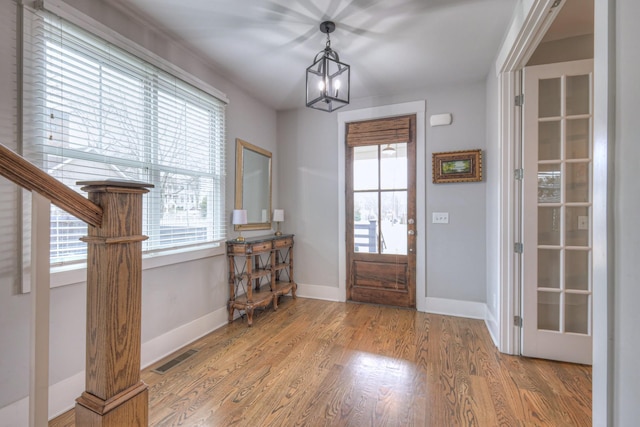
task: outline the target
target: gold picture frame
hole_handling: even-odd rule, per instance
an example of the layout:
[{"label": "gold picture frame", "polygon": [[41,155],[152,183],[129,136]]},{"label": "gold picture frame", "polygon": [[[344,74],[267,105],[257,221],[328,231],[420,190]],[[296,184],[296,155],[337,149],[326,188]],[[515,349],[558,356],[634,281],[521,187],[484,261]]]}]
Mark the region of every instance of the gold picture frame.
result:
[{"label": "gold picture frame", "polygon": [[443,183],[472,182],[482,181],[482,149],[448,152],[433,153],[432,157],[433,181],[434,184]]}]

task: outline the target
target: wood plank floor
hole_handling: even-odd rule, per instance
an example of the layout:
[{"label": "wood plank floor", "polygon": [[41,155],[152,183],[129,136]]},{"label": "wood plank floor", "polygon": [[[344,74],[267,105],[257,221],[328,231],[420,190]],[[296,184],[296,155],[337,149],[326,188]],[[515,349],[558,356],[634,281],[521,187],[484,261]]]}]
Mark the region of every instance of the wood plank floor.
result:
[{"label": "wood plank floor", "polygon": [[[150,371],[172,358],[166,358],[143,371],[142,378],[150,386],[150,426],[492,426],[591,426],[591,367],[504,355],[496,350],[482,321],[436,315],[386,307],[283,297],[279,310],[256,311],[253,328],[248,328],[244,319],[219,329],[183,349],[197,349],[199,353],[162,375]],[[50,427],[73,426],[73,410],[48,423]]]}]

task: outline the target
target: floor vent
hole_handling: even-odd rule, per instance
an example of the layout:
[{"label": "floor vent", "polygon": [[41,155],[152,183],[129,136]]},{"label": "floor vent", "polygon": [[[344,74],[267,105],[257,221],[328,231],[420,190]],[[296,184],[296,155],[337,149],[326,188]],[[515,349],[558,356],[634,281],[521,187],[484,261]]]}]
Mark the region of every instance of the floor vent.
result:
[{"label": "floor vent", "polygon": [[165,374],[169,370],[174,367],[183,362],[192,356],[197,353],[198,350],[191,349],[183,353],[178,355],[164,364],[157,368],[151,371],[160,374]]}]

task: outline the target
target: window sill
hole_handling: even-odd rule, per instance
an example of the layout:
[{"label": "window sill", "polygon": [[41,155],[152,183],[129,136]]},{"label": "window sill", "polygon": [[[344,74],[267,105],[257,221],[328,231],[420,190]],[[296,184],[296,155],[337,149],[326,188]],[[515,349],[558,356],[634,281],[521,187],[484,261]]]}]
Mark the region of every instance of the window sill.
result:
[{"label": "window sill", "polygon": [[[223,244],[211,244],[211,245],[189,250],[181,249],[156,253],[148,253],[143,255],[142,266],[142,271],[190,261],[217,256],[225,254],[225,248]],[[74,284],[86,282],[87,271],[85,263],[66,266],[52,267],[50,279],[50,287],[53,288]]]}]

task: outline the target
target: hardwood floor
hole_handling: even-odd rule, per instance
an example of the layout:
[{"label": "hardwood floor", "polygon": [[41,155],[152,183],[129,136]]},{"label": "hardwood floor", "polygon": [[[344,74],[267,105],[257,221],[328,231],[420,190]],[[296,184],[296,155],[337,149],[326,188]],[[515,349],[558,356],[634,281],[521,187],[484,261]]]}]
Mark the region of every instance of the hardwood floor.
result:
[{"label": "hardwood floor", "polygon": [[[198,353],[162,375],[150,371],[172,358],[166,358],[143,371],[142,378],[149,386],[150,426],[503,426],[591,426],[591,367],[504,355],[496,351],[483,321],[421,313],[409,310],[360,304],[339,303],[284,296],[277,312],[268,309],[255,312],[253,328],[247,328],[245,318],[219,329],[179,351],[198,349]],[[48,423],[50,427],[73,426],[73,410]]]}]

